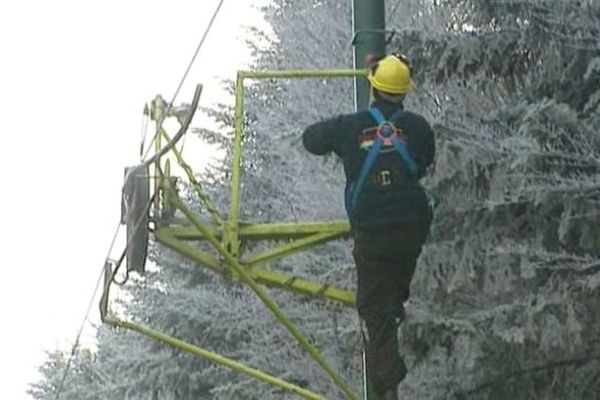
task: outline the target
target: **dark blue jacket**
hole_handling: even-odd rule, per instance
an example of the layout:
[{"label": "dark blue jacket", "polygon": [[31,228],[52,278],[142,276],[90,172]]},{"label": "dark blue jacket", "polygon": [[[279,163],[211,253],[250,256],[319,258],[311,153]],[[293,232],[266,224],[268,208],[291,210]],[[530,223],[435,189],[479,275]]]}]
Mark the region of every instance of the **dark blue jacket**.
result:
[{"label": "dark blue jacket", "polygon": [[[379,155],[373,167],[350,220],[351,226],[361,229],[383,229],[400,227],[407,224],[429,224],[431,220],[431,211],[426,193],[418,181],[433,162],[435,151],[434,135],[430,126],[422,116],[408,111],[403,111],[395,126],[402,131],[407,147],[418,167],[417,177],[411,176],[405,167],[399,154],[392,149]],[[378,125],[366,110],[356,113],[340,116],[311,125],[303,132],[303,142],[306,149],[313,154],[323,155],[332,151],[342,159],[347,182],[356,181],[369,149],[360,148],[361,143],[369,140]],[[403,105],[377,99],[371,106],[378,108],[387,119]]]}]

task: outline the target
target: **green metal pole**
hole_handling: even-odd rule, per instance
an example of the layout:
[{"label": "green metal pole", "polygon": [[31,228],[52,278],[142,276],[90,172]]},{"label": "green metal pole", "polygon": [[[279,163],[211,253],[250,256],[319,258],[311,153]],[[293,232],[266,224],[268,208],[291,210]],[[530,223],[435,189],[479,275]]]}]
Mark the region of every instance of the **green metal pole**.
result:
[{"label": "green metal pole", "polygon": [[[353,28],[354,64],[354,69],[364,68],[364,62],[368,54],[382,55],[386,53],[385,32],[385,0],[353,0],[352,16]],[[368,109],[370,102],[370,86],[368,80],[358,77],[354,79],[355,85],[355,111]],[[364,386],[364,400],[378,400],[372,390],[371,383],[368,378],[366,366],[366,358],[364,353],[363,358]]]},{"label": "green metal pole", "polygon": [[[367,54],[385,54],[386,49],[385,36],[385,7],[384,0],[353,0],[352,7],[353,16],[352,19],[353,24],[354,66],[355,69],[365,68],[364,62]],[[355,110],[362,110],[369,107],[370,89],[368,81],[363,78],[355,78]]]}]

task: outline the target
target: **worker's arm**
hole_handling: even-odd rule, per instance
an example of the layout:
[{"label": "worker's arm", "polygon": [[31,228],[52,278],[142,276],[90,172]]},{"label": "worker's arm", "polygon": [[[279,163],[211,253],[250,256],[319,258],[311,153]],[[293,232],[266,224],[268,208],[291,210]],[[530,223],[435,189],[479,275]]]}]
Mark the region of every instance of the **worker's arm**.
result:
[{"label": "worker's arm", "polygon": [[303,133],[303,143],[305,148],[311,153],[317,155],[323,155],[332,151],[333,151],[339,154],[341,144],[340,137],[342,131],[341,124],[342,116],[338,117],[313,124],[307,127]]},{"label": "worker's arm", "polygon": [[428,122],[424,118],[420,117],[416,120],[416,130],[420,133],[409,138],[409,142],[408,144],[410,152],[418,166],[418,177],[420,178],[425,175],[428,167],[433,163],[435,155],[435,142],[434,133]]}]

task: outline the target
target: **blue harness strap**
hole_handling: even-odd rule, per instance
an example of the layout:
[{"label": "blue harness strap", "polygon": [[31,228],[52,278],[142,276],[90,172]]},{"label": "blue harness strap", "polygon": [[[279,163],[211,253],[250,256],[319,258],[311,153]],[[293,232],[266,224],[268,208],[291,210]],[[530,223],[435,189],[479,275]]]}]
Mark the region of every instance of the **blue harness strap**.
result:
[{"label": "blue harness strap", "polygon": [[[411,176],[416,177],[418,168],[405,144],[397,134],[393,122],[397,121],[403,112],[402,109],[397,110],[387,121],[379,109],[372,107],[368,109],[371,116],[378,124],[378,133],[368,153],[362,166],[356,181],[347,183],[345,203],[347,214],[351,216],[369,174],[384,144],[384,139],[381,135],[385,135],[385,139],[389,139],[397,153],[400,155]],[[386,129],[386,133],[379,134]]]},{"label": "blue harness strap", "polygon": [[[418,168],[403,140],[394,132],[391,133],[391,140],[395,149],[400,155],[405,165],[408,169],[412,176],[416,176]],[[387,121],[379,109],[373,107],[368,110],[375,121],[381,126],[387,123],[392,124],[396,123],[404,110],[398,109]],[[380,141],[382,140],[378,137]]]},{"label": "blue harness strap", "polygon": [[350,214],[358,200],[359,194],[360,194],[372,167],[374,164],[379,154],[380,149],[383,147],[383,140],[377,139],[374,143],[369,151],[363,164],[358,177],[351,189],[351,198],[349,204],[347,201],[347,210],[349,214]]}]

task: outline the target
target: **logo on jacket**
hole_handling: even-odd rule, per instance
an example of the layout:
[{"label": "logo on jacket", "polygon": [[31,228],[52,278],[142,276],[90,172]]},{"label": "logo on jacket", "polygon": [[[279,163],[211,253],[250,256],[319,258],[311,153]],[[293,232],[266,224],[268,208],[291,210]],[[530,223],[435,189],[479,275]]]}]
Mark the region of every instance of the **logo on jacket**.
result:
[{"label": "logo on jacket", "polygon": [[387,186],[391,184],[392,182],[392,178],[391,171],[389,170],[382,170],[378,172],[377,172],[375,176],[375,182],[380,185],[383,186]]}]

